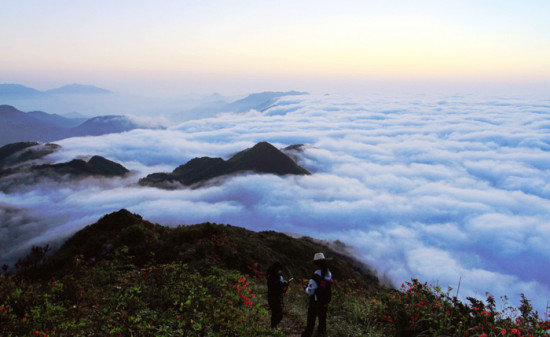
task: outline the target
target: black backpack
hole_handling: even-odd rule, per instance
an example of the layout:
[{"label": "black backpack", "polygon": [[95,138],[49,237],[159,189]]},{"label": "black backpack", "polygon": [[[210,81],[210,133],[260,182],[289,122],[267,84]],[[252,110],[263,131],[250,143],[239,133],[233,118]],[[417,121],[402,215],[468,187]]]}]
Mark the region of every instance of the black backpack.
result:
[{"label": "black backpack", "polygon": [[324,305],[330,303],[332,298],[332,289],[331,289],[333,281],[332,279],[328,280],[315,273],[312,278],[316,282],[317,286],[315,293],[317,296],[317,302]]}]

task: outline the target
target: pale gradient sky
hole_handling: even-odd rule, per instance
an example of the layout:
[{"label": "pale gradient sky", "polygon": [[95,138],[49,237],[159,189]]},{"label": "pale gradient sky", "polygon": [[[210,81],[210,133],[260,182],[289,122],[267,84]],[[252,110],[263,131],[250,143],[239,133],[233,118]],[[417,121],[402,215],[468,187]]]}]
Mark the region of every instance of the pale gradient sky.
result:
[{"label": "pale gradient sky", "polygon": [[550,0],[471,0],[451,1],[440,0],[328,1],[187,1],[165,0],[152,1],[118,0],[71,1],[65,0],[0,0],[0,83],[18,83],[42,89],[75,82],[93,84],[121,91],[189,91],[198,92],[219,91],[229,94],[263,90],[342,90],[367,83],[478,83],[508,83],[550,86]]}]

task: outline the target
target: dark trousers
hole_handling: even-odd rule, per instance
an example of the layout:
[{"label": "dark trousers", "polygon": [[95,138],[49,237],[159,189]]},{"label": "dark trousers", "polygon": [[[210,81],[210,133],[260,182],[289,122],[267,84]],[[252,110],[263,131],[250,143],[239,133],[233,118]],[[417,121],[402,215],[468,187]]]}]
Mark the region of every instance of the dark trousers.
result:
[{"label": "dark trousers", "polygon": [[307,325],[305,330],[302,334],[302,337],[311,337],[313,333],[315,325],[316,319],[319,318],[319,323],[317,333],[318,336],[326,336],[326,321],[328,305],[321,305],[311,301],[308,309],[307,320]]},{"label": "dark trousers", "polygon": [[278,323],[280,323],[282,319],[283,315],[283,306],[277,301],[276,303],[275,300],[272,304],[270,301],[269,305],[271,312],[271,328],[274,329],[277,327]]}]

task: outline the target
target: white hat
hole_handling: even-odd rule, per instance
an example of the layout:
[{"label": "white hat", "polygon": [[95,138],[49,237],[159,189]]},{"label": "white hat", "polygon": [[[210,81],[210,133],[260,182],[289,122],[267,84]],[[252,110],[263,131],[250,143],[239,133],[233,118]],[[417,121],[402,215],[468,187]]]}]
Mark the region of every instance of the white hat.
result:
[{"label": "white hat", "polygon": [[316,261],[321,260],[325,260],[325,257],[323,253],[315,253],[314,258],[313,260]]}]

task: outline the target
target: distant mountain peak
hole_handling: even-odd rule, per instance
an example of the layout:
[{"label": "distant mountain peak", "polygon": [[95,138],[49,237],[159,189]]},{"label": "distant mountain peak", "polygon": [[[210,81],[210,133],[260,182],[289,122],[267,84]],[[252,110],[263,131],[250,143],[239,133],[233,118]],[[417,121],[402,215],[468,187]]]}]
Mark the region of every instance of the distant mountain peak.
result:
[{"label": "distant mountain peak", "polygon": [[102,116],[98,116],[90,118],[87,120],[90,122],[106,123],[114,121],[129,121],[129,120],[126,116],[122,115],[104,115]]},{"label": "distant mountain peak", "polygon": [[88,119],[81,119],[67,118],[59,115],[38,111],[23,112],[10,105],[0,105],[0,146],[11,143],[33,140],[44,142],[49,142],[71,137],[88,136],[95,136],[113,133],[119,133],[129,131],[135,129],[161,129],[165,126],[146,120],[142,120],[122,115],[110,115],[93,117]]},{"label": "distant mountain peak", "polygon": [[13,106],[9,105],[0,105],[0,115],[9,115],[20,114],[24,114],[24,113]]},{"label": "distant mountain peak", "polygon": [[87,176],[120,177],[126,175],[130,171],[123,166],[100,156],[95,155],[87,161],[80,159],[74,159],[69,162],[60,163],[51,165],[47,164],[33,167],[34,170],[47,174],[79,176]]},{"label": "distant mountain peak", "polygon": [[89,177],[106,178],[123,177],[131,172],[120,164],[97,155],[92,156],[88,161],[81,159],[74,159],[68,162],[53,164],[46,156],[57,151],[60,147],[59,145],[52,143],[41,144],[37,142],[19,142],[0,147],[0,191],[7,193],[12,193],[23,189],[30,188],[44,179],[52,181],[61,181],[65,182],[70,179],[77,179]]},{"label": "distant mountain peak", "polygon": [[60,87],[48,90],[45,92],[52,94],[86,94],[84,95],[91,94],[108,94],[113,92],[106,89],[100,88],[96,86],[79,84],[74,83],[74,84],[65,85]]},{"label": "distant mountain peak", "polygon": [[297,175],[307,175],[312,174],[300,166],[292,159],[268,142],[260,142],[250,148],[237,153],[226,161],[221,158],[213,158],[209,157],[195,158],[178,167],[171,173],[154,173],[140,180],[139,184],[144,185],[172,188],[176,182],[189,186],[202,183],[214,178],[237,173],[252,172],[266,174],[286,175],[290,174]]},{"label": "distant mountain peak", "polygon": [[220,100],[224,98],[224,96],[217,92],[211,94],[205,97],[208,99],[216,99]]},{"label": "distant mountain peak", "polygon": [[82,136],[94,136],[111,133],[118,133],[132,130],[138,128],[144,128],[144,127],[133,122],[129,117],[121,115],[107,115],[105,116],[98,116],[89,119],[77,127],[73,128],[74,134]]},{"label": "distant mountain peak", "polygon": [[258,143],[251,148],[247,149],[236,154],[227,161],[232,166],[234,171],[248,171],[248,170],[260,173],[272,173],[280,175],[292,174],[303,175],[311,174],[310,172],[299,166],[289,157],[271,144],[264,141]]},{"label": "distant mountain peak", "polygon": [[44,93],[38,90],[31,88],[19,84],[15,84],[5,83],[4,84],[0,84],[0,96],[4,95],[21,96],[36,96],[43,95]]},{"label": "distant mountain peak", "polygon": [[24,150],[34,146],[39,145],[39,143],[37,142],[20,142],[16,143],[13,143],[5,145],[1,147],[0,148],[0,168],[4,166],[6,163],[10,163],[9,158],[15,155]]},{"label": "distant mountain peak", "polygon": [[305,95],[309,93],[305,92],[291,91],[283,92],[265,91],[267,92],[253,93],[244,98],[231,103],[223,108],[227,111],[244,112],[251,109],[254,109],[258,111],[262,111],[272,105],[275,100],[280,97],[286,96],[301,95]]}]

